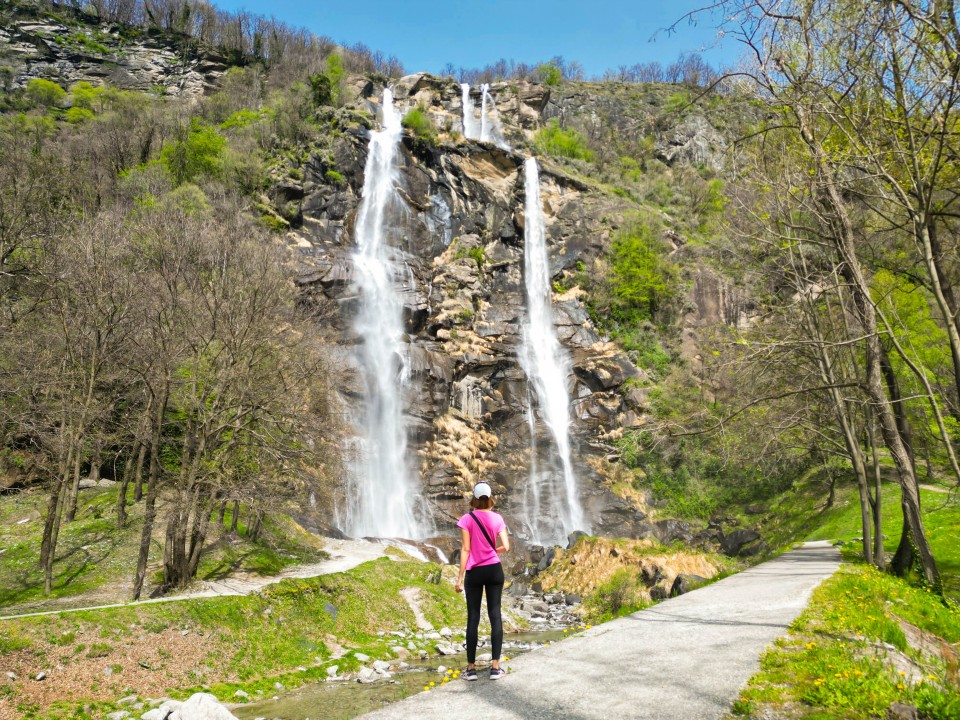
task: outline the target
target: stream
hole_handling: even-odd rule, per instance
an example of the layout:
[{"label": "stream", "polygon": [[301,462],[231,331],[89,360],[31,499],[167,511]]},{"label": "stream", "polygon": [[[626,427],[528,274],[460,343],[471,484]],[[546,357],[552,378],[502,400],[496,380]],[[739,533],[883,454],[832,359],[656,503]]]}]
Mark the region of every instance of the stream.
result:
[{"label": "stream", "polygon": [[[233,714],[241,720],[255,720],[259,718],[282,720],[347,720],[422,691],[431,682],[440,684],[445,674],[437,672],[440,665],[455,669],[465,668],[465,655],[460,654],[448,657],[438,657],[419,662],[411,662],[408,669],[394,672],[392,677],[367,684],[357,683],[357,679],[310,683],[293,690],[281,692],[274,697],[231,707]],[[503,656],[514,657],[544,644],[562,639],[566,634],[561,630],[539,632],[509,633],[504,635]],[[478,656],[490,651],[488,646],[478,648]],[[481,673],[485,671],[485,667],[479,667]]]}]

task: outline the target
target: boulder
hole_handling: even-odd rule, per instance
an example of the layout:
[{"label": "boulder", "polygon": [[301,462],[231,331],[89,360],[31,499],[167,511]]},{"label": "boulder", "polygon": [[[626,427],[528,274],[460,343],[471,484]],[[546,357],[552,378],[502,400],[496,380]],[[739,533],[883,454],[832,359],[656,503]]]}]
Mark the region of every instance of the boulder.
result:
[{"label": "boulder", "polygon": [[380,679],[382,675],[372,668],[366,667],[360,669],[357,678],[357,683],[368,684],[373,683]]},{"label": "boulder", "polygon": [[760,534],[755,530],[751,529],[739,529],[721,538],[720,543],[722,551],[729,557],[733,557],[741,554],[744,547],[760,538]]},{"label": "boulder", "polygon": [[235,716],[210,693],[196,693],[185,701],[168,716],[170,720],[236,720]]},{"label": "boulder", "polygon": [[354,653],[354,656],[359,662],[364,663],[369,661],[370,657],[363,653]]},{"label": "boulder", "polygon": [[582,602],[582,598],[579,594],[570,594],[564,595],[564,601],[566,605],[570,606],[578,604]]},{"label": "boulder", "polygon": [[453,655],[458,654],[461,650],[461,648],[449,643],[445,643],[441,642],[435,646],[438,653],[445,656]]},{"label": "boulder", "polygon": [[651,587],[649,591],[650,596],[651,600],[655,601],[659,601],[667,599],[670,595],[664,586],[658,584]]},{"label": "boulder", "polygon": [[567,536],[567,550],[572,549],[577,542],[581,537],[589,537],[588,533],[579,530],[575,530]]},{"label": "boulder", "polygon": [[693,535],[690,524],[686,522],[674,519],[664,519],[655,522],[653,531],[656,538],[663,544],[669,544],[678,541],[685,543],[689,543],[693,540]]},{"label": "boulder", "polygon": [[919,716],[917,708],[910,704],[898,702],[894,702],[887,710],[886,715],[886,720],[918,720]]},{"label": "boulder", "polygon": [[675,597],[689,592],[706,583],[708,579],[692,574],[681,574],[676,577],[669,593],[670,597]]},{"label": "boulder", "polygon": [[178,711],[183,704],[182,702],[168,699],[164,701],[157,707],[148,711],[141,716],[141,720],[167,720],[172,716],[174,712]]}]

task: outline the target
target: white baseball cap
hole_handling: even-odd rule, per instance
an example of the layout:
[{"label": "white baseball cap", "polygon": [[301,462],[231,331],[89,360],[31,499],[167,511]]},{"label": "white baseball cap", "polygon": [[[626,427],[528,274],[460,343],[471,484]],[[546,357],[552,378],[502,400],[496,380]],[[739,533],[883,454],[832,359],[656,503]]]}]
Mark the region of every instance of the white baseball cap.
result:
[{"label": "white baseball cap", "polygon": [[478,499],[482,497],[492,497],[493,493],[491,488],[489,484],[485,482],[481,482],[476,484],[473,491],[474,497]]}]

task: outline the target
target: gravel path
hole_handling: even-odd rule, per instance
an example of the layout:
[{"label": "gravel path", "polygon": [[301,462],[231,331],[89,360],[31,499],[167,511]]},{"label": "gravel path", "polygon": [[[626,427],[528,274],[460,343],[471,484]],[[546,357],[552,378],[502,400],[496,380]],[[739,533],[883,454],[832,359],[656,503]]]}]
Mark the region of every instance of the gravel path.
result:
[{"label": "gravel path", "polygon": [[0,620],[12,619],[109,608],[128,607],[151,603],[170,602],[200,598],[250,595],[262,588],[288,578],[307,578],[347,571],[365,562],[386,556],[386,548],[393,543],[386,541],[346,540],[326,540],[324,550],[330,554],[330,558],[318,563],[291,567],[274,576],[243,575],[215,581],[201,581],[195,589],[186,593],[131,603],[116,603],[79,607],[64,608],[0,616]]},{"label": "gravel path", "polygon": [[760,653],[784,632],[805,606],[813,589],[840,566],[839,552],[825,542],[816,542],[706,587],[592,629],[508,662],[510,674],[493,683],[482,673],[478,682],[459,681],[426,693],[422,693],[362,717],[379,720],[438,717],[486,720],[616,720],[620,718],[699,720],[724,716],[748,679],[757,671]]}]

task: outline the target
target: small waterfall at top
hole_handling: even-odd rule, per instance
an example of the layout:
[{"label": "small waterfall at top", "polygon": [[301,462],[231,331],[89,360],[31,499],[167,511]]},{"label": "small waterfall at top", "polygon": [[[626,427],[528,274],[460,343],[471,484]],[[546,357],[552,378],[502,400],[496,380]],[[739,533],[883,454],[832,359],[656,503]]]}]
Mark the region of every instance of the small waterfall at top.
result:
[{"label": "small waterfall at top", "polygon": [[386,536],[414,538],[423,534],[413,510],[416,494],[408,465],[406,429],[403,416],[402,392],[409,375],[401,303],[395,280],[399,273],[396,251],[388,242],[389,211],[397,202],[398,171],[396,162],[402,130],[400,113],[394,108],[391,90],[384,89],[382,106],[382,130],[371,133],[360,204],[355,227],[357,250],[353,257],[360,293],[360,308],[354,329],[362,339],[359,352],[365,386],[364,441],[360,461],[350,481],[345,529],[353,536]]},{"label": "small waterfall at top", "polygon": [[487,113],[487,107],[489,95],[489,84],[485,83],[481,85],[481,125],[480,140],[484,142],[490,142],[490,132],[489,125],[490,125]]},{"label": "small waterfall at top", "polygon": [[470,85],[462,82],[463,134],[468,139],[478,139],[484,142],[491,142],[503,149],[507,150],[511,149],[504,137],[503,131],[496,110],[496,105],[489,91],[489,84],[482,84],[481,89],[481,105],[479,127],[476,116],[476,109],[473,99],[470,95]]},{"label": "small waterfall at top", "polygon": [[462,96],[463,118],[463,133],[465,138],[470,139],[478,139],[480,135],[477,126],[476,110],[472,99],[470,95],[470,85],[465,83],[461,83]]},{"label": "small waterfall at top", "polygon": [[542,544],[562,542],[570,532],[577,530],[590,531],[579,497],[577,483],[572,463],[569,427],[569,399],[566,385],[571,369],[569,358],[557,338],[553,320],[550,280],[537,160],[531,157],[525,161],[525,195],[524,272],[527,300],[527,315],[523,329],[523,345],[520,356],[521,364],[534,391],[542,420],[546,423],[554,440],[552,451],[542,463],[536,441],[534,406],[532,400],[530,412],[531,446],[530,478],[525,499],[525,509],[532,541]]}]

